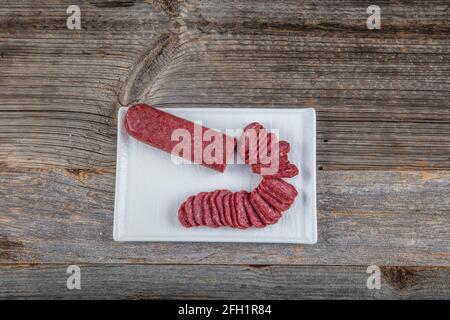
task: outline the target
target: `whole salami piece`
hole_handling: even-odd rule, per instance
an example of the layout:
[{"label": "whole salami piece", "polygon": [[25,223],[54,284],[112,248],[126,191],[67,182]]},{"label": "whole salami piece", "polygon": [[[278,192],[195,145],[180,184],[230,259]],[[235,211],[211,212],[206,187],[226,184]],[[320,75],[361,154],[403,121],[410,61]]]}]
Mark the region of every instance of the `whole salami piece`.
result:
[{"label": "whole salami piece", "polygon": [[[234,151],[236,143],[235,139],[224,134],[160,110],[145,104],[136,104],[128,109],[125,119],[125,128],[129,135],[142,142],[169,153],[175,153],[176,148],[180,143],[179,139],[172,139],[174,134],[188,133],[190,138],[189,145],[192,148],[186,148],[191,152],[182,153],[176,155],[218,171],[223,173],[229,160]],[[205,158],[204,150],[212,143],[216,143],[216,138],[221,138],[222,143],[218,142],[219,149],[217,147],[214,157]],[[203,136],[207,131],[209,136],[215,136],[214,141],[204,141]]]}]

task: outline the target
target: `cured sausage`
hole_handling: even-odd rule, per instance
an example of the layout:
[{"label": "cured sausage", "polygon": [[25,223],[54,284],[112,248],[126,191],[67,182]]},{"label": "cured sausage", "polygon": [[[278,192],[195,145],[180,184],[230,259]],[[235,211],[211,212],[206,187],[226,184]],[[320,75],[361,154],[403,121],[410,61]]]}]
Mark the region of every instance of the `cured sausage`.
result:
[{"label": "cured sausage", "polygon": [[213,219],[212,218],[212,212],[210,202],[210,198],[212,193],[206,193],[203,198],[202,202],[203,214],[203,220],[206,226],[210,227],[215,228],[219,227],[219,225],[214,223]]},{"label": "cured sausage", "polygon": [[[239,140],[239,153],[245,164],[250,164],[253,172],[267,177],[280,178],[291,178],[298,175],[299,171],[297,166],[289,161],[288,156],[290,149],[290,144],[286,141],[283,140],[278,142],[276,136],[272,133],[271,133],[260,124],[255,122],[250,124],[245,127],[244,131]],[[263,170],[270,168],[277,159],[278,161],[278,170],[275,172]],[[278,148],[277,154],[273,148],[276,144]]]},{"label": "cured sausage", "polygon": [[227,193],[223,198],[224,213],[225,213],[226,224],[231,227],[236,227],[233,222],[231,209],[230,205],[231,203],[230,199],[231,199],[233,194],[231,193]]},{"label": "cured sausage", "polygon": [[281,211],[287,211],[290,207],[292,204],[292,202],[288,203],[283,203],[279,201],[275,198],[269,193],[268,193],[259,187],[255,189],[261,197],[273,207],[278,210]]},{"label": "cured sausage", "polygon": [[246,194],[243,199],[246,212],[252,226],[256,227],[257,228],[262,228],[266,226],[260,219],[254,209],[249,200],[250,196],[250,193],[246,193]]},{"label": "cured sausage", "polygon": [[220,190],[215,200],[216,202],[216,206],[219,213],[221,224],[224,226],[229,226],[229,224],[227,220],[225,215],[224,202],[224,197],[232,192],[228,191],[229,190]]},{"label": "cured sausage", "polygon": [[262,180],[261,184],[262,186],[266,186],[268,190],[270,190],[273,194],[278,196],[278,198],[285,200],[290,200],[295,198],[298,194],[298,193],[294,186],[285,181],[281,179],[278,179],[266,178]]},{"label": "cured sausage", "polygon": [[194,216],[193,207],[193,201],[195,197],[196,196],[191,196],[185,201],[184,205],[185,203],[184,209],[186,213],[186,217],[188,221],[191,226],[198,226],[198,225],[195,220]]},{"label": "cured sausage", "polygon": [[180,222],[184,227],[189,228],[193,226],[188,222],[185,210],[185,204],[183,204],[179,209],[178,214],[178,218]]},{"label": "cured sausage", "polygon": [[196,224],[200,226],[205,224],[205,222],[203,218],[204,213],[203,212],[203,199],[206,194],[206,192],[202,192],[195,196],[195,197],[193,201],[193,207],[194,217]]},{"label": "cured sausage", "polygon": [[221,221],[219,212],[217,206],[216,199],[219,194],[221,190],[217,190],[213,192],[212,191],[210,198],[210,202],[211,216],[214,224],[218,226],[222,226],[223,225]]},{"label": "cured sausage", "polygon": [[[182,130],[189,133],[190,137],[190,152],[182,153],[182,157],[191,161],[200,160],[200,164],[223,173],[229,160],[234,151],[236,143],[235,139],[217,131],[199,125],[187,120],[145,104],[136,104],[128,109],[125,119],[125,128],[129,135],[138,140],[144,143],[169,153],[173,153],[175,148],[180,142],[172,139],[173,133],[177,130]],[[203,158],[205,148],[214,141],[203,141],[203,135],[208,131],[215,136],[220,136],[222,139],[221,149],[217,158],[207,160]],[[201,134],[194,134],[197,132]]]},{"label": "cured sausage", "polygon": [[241,191],[236,193],[235,194],[235,202],[236,220],[238,224],[239,225],[244,228],[247,228],[251,226],[251,224],[247,215],[246,210],[244,206],[244,198],[247,194],[247,192],[245,191]]},{"label": "cured sausage", "polygon": [[250,198],[252,202],[253,205],[258,207],[261,211],[262,214],[269,220],[275,220],[277,221],[281,216],[281,212],[275,209],[260,196],[256,191],[252,191]]},{"label": "cured sausage", "polygon": [[[238,150],[241,157],[248,163],[255,155],[258,162],[251,165],[253,172],[261,174],[263,168],[268,168],[271,164],[262,163],[259,152],[272,152],[274,143],[278,143],[278,151],[279,169],[276,173],[269,176],[264,176],[259,185],[252,192],[242,191],[233,193],[228,190],[216,190],[208,193],[202,192],[195,196],[189,197],[179,208],[178,217],[181,224],[188,228],[195,226],[206,226],[216,228],[222,226],[244,229],[252,227],[261,228],[275,223],[282,217],[282,213],[288,210],[292,205],[298,194],[296,188],[281,178],[292,177],[298,174],[298,167],[289,161],[290,144],[284,140],[277,142],[277,137],[267,132],[261,124],[255,122],[248,125],[245,130],[254,129],[258,134],[262,133],[262,139],[257,141],[256,149],[245,145]],[[252,138],[242,135],[240,141]]]}]

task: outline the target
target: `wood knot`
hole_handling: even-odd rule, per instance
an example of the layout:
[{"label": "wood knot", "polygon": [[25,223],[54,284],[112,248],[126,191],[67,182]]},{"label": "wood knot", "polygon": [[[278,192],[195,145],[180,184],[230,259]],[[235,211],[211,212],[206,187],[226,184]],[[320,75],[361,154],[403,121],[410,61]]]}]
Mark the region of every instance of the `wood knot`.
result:
[{"label": "wood knot", "polygon": [[385,281],[391,284],[394,289],[398,289],[400,290],[408,288],[412,286],[415,280],[415,275],[413,271],[409,268],[405,267],[390,267],[386,266],[381,268]]},{"label": "wood knot", "polygon": [[21,242],[15,241],[10,240],[9,238],[4,236],[0,236],[0,259],[9,260],[16,256],[16,250],[22,249],[23,245]]}]

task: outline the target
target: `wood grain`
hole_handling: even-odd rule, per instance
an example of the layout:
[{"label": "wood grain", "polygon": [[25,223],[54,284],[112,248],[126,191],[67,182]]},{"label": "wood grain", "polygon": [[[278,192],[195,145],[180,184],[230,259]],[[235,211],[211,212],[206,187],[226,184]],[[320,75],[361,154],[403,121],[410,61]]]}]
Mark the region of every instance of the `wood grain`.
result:
[{"label": "wood grain", "polygon": [[183,266],[161,265],[81,265],[81,290],[67,290],[66,281],[69,276],[66,272],[67,265],[41,265],[37,266],[0,266],[0,298],[93,299],[325,299],[329,298],[344,299],[447,299],[450,288],[450,268],[430,268],[406,267],[400,268],[382,267],[381,290],[369,290],[366,286],[367,277],[366,267],[335,266],[233,266],[187,265]]},{"label": "wood grain", "polygon": [[356,171],[318,171],[318,245],[232,244],[196,243],[120,243],[112,241],[114,186],[114,171],[64,170],[60,169],[44,170],[9,169],[0,173],[0,263],[65,263],[69,261],[80,263],[135,263],[254,264],[345,265],[424,265],[449,266],[450,190],[449,172],[395,172],[367,171],[363,173]]},{"label": "wood grain", "polygon": [[121,7],[105,1],[78,1],[81,12],[81,30],[70,30],[66,28],[67,8],[73,2],[54,1],[2,1],[0,12],[0,162],[3,166],[26,166],[30,167],[61,166],[72,168],[113,167],[115,163],[116,111],[119,104],[118,95],[137,59],[159,40],[160,35],[169,23],[169,19],[162,9],[139,2],[127,7]]},{"label": "wood grain", "polygon": [[168,1],[82,2],[82,31],[72,31],[65,28],[66,5],[58,2],[20,2],[6,1],[0,10],[4,28],[0,28],[0,100],[0,162],[5,166],[37,167],[58,166],[69,168],[113,168],[115,159],[115,119],[117,106],[141,99],[160,106],[284,107],[305,106],[318,109],[318,163],[324,169],[450,169],[449,100],[450,69],[447,9],[446,1],[415,2],[407,6],[401,3],[380,2],[383,11],[383,26],[381,31],[368,31],[365,26],[365,3],[354,1],[332,2],[290,1],[274,4],[270,2]]}]

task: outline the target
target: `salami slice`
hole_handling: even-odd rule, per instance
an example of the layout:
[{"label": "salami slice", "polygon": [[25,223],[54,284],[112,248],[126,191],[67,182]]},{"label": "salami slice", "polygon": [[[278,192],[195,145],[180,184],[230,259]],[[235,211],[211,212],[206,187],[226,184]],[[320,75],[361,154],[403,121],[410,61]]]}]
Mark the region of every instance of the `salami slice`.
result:
[{"label": "salami slice", "polygon": [[273,192],[273,193],[281,198],[289,200],[295,199],[295,198],[298,194],[298,193],[294,186],[281,179],[264,178],[261,183],[262,186],[267,186],[267,188]]},{"label": "salami slice", "polygon": [[185,203],[183,203],[180,207],[178,211],[178,218],[180,222],[184,227],[189,228],[193,226],[188,222],[185,210]]},{"label": "salami slice", "polygon": [[267,202],[274,208],[280,211],[285,211],[289,209],[292,204],[292,202],[290,203],[283,203],[279,201],[275,198],[269,193],[259,187],[255,189],[263,199]]},{"label": "salami slice", "polygon": [[280,141],[279,142],[279,156],[281,157],[286,156],[287,159],[287,155],[290,151],[290,146],[289,142],[282,140]]},{"label": "salami slice", "polygon": [[210,200],[211,194],[210,191],[208,194],[207,192],[203,198],[202,204],[203,212],[203,222],[204,220],[206,226],[214,228],[220,227],[217,225],[213,222],[212,216],[212,212],[210,204]]},{"label": "salami slice", "polygon": [[216,199],[219,194],[221,190],[217,190],[213,192],[212,191],[210,198],[210,203],[211,215],[213,222],[216,226],[221,226],[223,225],[221,221],[217,206],[216,201]]},{"label": "salami slice", "polygon": [[244,206],[248,217],[250,221],[251,225],[257,228],[262,228],[266,226],[261,220],[258,216],[258,215],[255,211],[249,200],[250,196],[250,193],[246,193],[246,194],[243,199]]},{"label": "salami slice", "polygon": [[235,194],[235,200],[234,205],[235,203],[236,218],[237,224],[244,228],[247,228],[251,226],[251,224],[248,217],[244,206],[244,202],[243,200],[247,193],[246,191],[240,191]]},{"label": "salami slice", "polygon": [[185,202],[185,204],[184,209],[186,213],[186,217],[188,221],[191,226],[198,226],[198,225],[195,220],[194,216],[193,207],[193,201],[195,197],[196,196],[190,196]]},{"label": "salami slice", "polygon": [[258,217],[261,221],[263,223],[267,225],[268,225],[272,224],[276,222],[276,220],[271,219],[267,217],[266,216],[262,211],[260,208],[260,206],[256,204],[253,198],[253,192],[251,192],[250,195],[249,200],[254,210],[257,214]]},{"label": "salami slice", "polygon": [[252,204],[260,209],[261,213],[268,219],[277,221],[281,216],[281,212],[275,209],[269,204],[255,191],[254,190],[251,194],[251,196]]},{"label": "salami slice", "polygon": [[204,213],[203,212],[203,204],[202,206],[204,196],[206,195],[206,192],[201,192],[194,198],[193,205],[194,218],[196,222],[197,225],[205,225],[206,223],[203,218]]},{"label": "salami slice", "polygon": [[227,193],[223,198],[224,214],[225,214],[226,224],[231,227],[235,227],[233,223],[232,215],[230,206],[231,202],[230,200],[233,194],[230,192],[231,193]]},{"label": "salami slice", "polygon": [[[240,143],[241,148],[239,150],[241,158],[244,159],[245,163],[251,164],[250,160],[257,160],[258,146],[258,140],[259,130],[263,129],[262,125],[256,122],[248,124],[244,129],[243,135],[241,136]],[[250,130],[255,130],[252,132],[247,132]]]},{"label": "salami slice", "polygon": [[224,202],[224,198],[226,194],[230,193],[229,191],[225,190],[220,190],[215,200],[216,202],[216,206],[219,213],[221,223],[223,226],[227,226],[228,225],[227,221],[225,217]]},{"label": "salami slice", "polygon": [[230,198],[230,209],[231,213],[232,221],[234,227],[242,229],[242,228],[245,228],[239,224],[237,218],[237,213],[235,204],[236,202],[236,198],[237,192],[234,192]]}]

